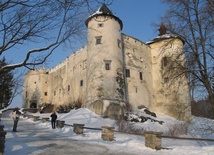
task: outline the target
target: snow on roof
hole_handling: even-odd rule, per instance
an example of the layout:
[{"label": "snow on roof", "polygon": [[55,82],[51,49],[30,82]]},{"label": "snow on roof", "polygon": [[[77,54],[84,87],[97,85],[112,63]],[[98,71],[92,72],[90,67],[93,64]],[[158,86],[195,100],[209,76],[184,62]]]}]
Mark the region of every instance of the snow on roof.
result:
[{"label": "snow on roof", "polygon": [[87,20],[86,19],[85,23],[87,27],[88,23],[93,17],[101,15],[108,16],[110,16],[117,20],[121,26],[121,30],[123,26],[123,25],[121,20],[116,16],[114,15],[113,14],[108,7],[104,4],[96,11],[96,12],[89,16]]},{"label": "snow on roof", "polygon": [[92,16],[96,14],[108,14],[113,15],[113,14],[108,7],[104,4],[95,12],[95,13],[90,16]]},{"label": "snow on roof", "polygon": [[152,44],[152,43],[160,41],[165,39],[174,38],[178,38],[182,40],[184,43],[184,40],[180,37],[178,35],[172,34],[162,34],[164,35],[160,35],[153,39],[153,40],[146,42],[146,44]]}]

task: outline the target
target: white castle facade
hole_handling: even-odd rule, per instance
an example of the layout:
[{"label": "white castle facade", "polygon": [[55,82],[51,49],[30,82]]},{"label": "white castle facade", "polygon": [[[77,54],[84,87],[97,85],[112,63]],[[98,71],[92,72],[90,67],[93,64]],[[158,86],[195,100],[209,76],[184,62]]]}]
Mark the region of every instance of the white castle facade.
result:
[{"label": "white castle facade", "polygon": [[150,42],[145,43],[133,37],[126,35],[121,32],[123,26],[122,21],[109,10],[105,4],[99,10],[88,18],[85,23],[88,29],[88,38],[87,46],[68,57],[60,64],[49,70],[43,68],[30,71],[25,75],[23,95],[23,108],[35,107],[36,108],[45,103],[54,105],[55,108],[68,105],[79,104],[83,107],[88,108],[98,114],[112,118],[118,118],[127,108],[136,109],[140,107],[145,107],[152,111],[168,115],[181,120],[187,120],[190,116],[190,102],[188,80],[186,76],[179,77],[175,80],[170,79],[169,74],[164,73],[169,64],[169,58],[184,59],[183,48],[184,41],[178,37],[160,32],[159,36]]}]

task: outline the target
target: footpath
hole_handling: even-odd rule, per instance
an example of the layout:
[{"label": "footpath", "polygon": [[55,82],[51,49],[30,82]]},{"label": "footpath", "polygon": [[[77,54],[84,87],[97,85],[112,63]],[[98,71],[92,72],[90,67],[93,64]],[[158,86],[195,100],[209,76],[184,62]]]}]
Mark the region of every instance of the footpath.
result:
[{"label": "footpath", "polygon": [[101,154],[103,155],[108,154],[112,154],[110,150],[109,150],[105,147],[101,145],[97,145],[95,146],[91,144],[88,142],[73,140],[72,137],[66,137],[61,135],[57,135],[57,134],[44,127],[39,126],[36,124],[32,122],[26,121],[26,119],[21,117],[18,123],[17,132],[12,132],[13,122],[12,118],[10,117],[11,111],[6,111],[8,112],[3,113],[0,123],[2,125],[4,125],[4,130],[7,132],[5,146],[4,155],[97,155]]}]

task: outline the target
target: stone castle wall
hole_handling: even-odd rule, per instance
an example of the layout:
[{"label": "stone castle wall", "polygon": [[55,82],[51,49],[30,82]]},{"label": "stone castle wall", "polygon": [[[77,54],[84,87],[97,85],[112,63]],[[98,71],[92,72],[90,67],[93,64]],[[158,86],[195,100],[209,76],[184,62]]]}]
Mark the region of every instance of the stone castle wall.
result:
[{"label": "stone castle wall", "polygon": [[[187,120],[190,116],[190,107],[188,81],[187,76],[182,76],[175,80],[171,76],[180,70],[174,70],[167,72],[167,68],[175,64],[164,65],[165,58],[171,62],[184,59],[183,48],[183,43],[181,39],[174,36],[161,36],[146,44],[135,38],[121,33],[122,29],[122,21],[110,13],[108,9],[104,8],[105,13],[102,15],[101,13],[90,16],[87,21],[88,33],[88,42],[86,47],[66,58],[67,59],[55,67],[49,70],[43,68],[28,72],[25,76],[23,96],[23,107],[27,108],[37,106],[46,103],[52,104],[56,107],[80,103],[82,107],[86,107],[101,115],[107,115],[112,118],[119,118],[122,114],[128,105],[135,109],[143,106],[153,111],[165,114],[183,120]],[[181,62],[181,66],[186,64]],[[115,114],[117,110],[119,114]]]}]

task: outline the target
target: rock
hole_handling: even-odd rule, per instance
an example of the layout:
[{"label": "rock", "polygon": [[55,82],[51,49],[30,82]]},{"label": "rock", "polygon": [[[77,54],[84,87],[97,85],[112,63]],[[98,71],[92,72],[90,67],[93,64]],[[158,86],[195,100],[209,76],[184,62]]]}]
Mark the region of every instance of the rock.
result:
[{"label": "rock", "polygon": [[154,117],[157,117],[155,113],[153,112],[151,112],[147,109],[144,110],[145,113]]}]

